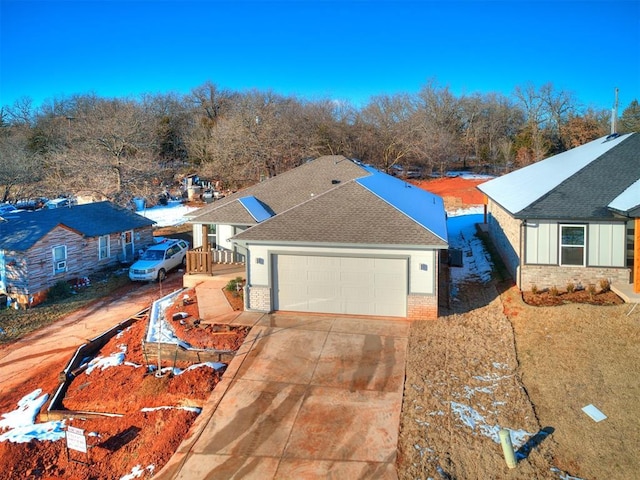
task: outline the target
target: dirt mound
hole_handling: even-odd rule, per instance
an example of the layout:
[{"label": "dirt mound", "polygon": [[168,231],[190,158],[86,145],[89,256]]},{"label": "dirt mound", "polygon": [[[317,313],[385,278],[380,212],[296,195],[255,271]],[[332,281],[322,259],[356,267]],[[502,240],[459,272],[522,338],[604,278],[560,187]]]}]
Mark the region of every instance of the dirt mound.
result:
[{"label": "dirt mound", "polygon": [[[141,345],[147,328],[147,320],[139,320],[109,341],[100,351],[99,357],[109,358],[124,354],[124,363],[104,369],[99,367],[79,372],[70,385],[63,402],[64,408],[71,411],[97,413],[101,415],[79,414],[66,421],[66,425],[82,429],[87,435],[88,455],[72,450],[67,459],[66,441],[32,441],[28,443],[1,442],[0,448],[0,477],[11,479],[118,479],[137,470],[143,470],[140,478],[149,478],[168,461],[187,434],[205,402],[220,379],[223,371],[218,365],[201,364],[194,368],[180,362],[163,365],[163,375],[157,374],[156,365],[147,366]],[[14,410],[18,401],[35,388],[41,388],[52,396],[58,386],[58,374],[65,366],[60,364],[54,369],[50,368],[16,388],[13,394],[1,398],[0,407],[4,413]],[[205,348],[231,349],[240,345],[247,333],[247,328],[229,329],[222,336],[213,330],[225,330],[226,326],[209,325],[205,328],[197,328],[198,344]],[[197,299],[191,291],[193,301],[185,308],[191,311],[192,318],[197,318]],[[189,333],[189,329],[178,322],[178,334]],[[42,413],[38,422],[47,421]],[[185,306],[176,304],[172,310]],[[41,411],[46,412],[46,403]]]}]

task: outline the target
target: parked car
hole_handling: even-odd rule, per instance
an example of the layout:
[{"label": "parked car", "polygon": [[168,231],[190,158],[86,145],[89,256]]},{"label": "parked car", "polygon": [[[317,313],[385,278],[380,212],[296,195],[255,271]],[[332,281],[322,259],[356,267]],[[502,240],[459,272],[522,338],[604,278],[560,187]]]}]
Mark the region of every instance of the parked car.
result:
[{"label": "parked car", "polygon": [[74,199],[63,197],[58,198],[47,201],[44,205],[44,208],[51,209],[66,207],[71,207],[69,206],[77,205],[77,201]]},{"label": "parked car", "polygon": [[18,211],[14,205],[10,204],[8,204],[0,203],[0,217],[3,216],[13,213]]},{"label": "parked car", "polygon": [[183,240],[172,240],[170,239],[150,247],[141,255],[140,259],[133,264],[129,269],[129,278],[133,281],[161,281],[165,279],[167,272],[173,269],[186,264],[186,255],[189,245],[187,241]]}]

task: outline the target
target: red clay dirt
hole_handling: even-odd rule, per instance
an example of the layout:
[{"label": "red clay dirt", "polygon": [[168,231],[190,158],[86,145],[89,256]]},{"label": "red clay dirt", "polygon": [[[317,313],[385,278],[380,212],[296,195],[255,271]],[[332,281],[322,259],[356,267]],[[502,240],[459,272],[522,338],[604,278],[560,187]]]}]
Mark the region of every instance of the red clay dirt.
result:
[{"label": "red clay dirt", "polygon": [[[189,431],[198,414],[193,409],[202,406],[220,379],[221,373],[208,365],[186,370],[188,365],[179,363],[174,366],[183,370],[182,374],[157,376],[146,367],[141,345],[148,324],[146,319],[138,321],[112,339],[102,348],[100,355],[105,357],[122,351],[122,346],[126,346],[125,365],[80,374],[72,381],[62,404],[67,410],[96,412],[115,416],[88,416],[78,415],[66,423],[92,434],[87,437],[89,456],[73,450],[68,460],[65,441],[35,441],[19,444],[0,442],[0,479],[118,479],[130,473],[136,467],[145,471],[140,478],[149,478],[167,462]],[[58,373],[66,366],[66,360],[43,371],[36,377],[29,378],[0,399],[0,413],[15,410],[20,399],[39,387],[52,397],[58,387]],[[224,350],[240,346],[248,329],[231,330],[222,335],[212,333],[221,327],[212,325],[210,329],[198,328],[199,346]],[[197,299],[192,291],[192,303],[187,306],[193,319],[198,317]],[[181,296],[170,310],[185,309]],[[42,412],[38,421],[46,421]],[[178,322],[178,332],[185,329]],[[49,406],[47,401],[41,412]]]},{"label": "red clay dirt", "polygon": [[491,179],[489,177],[485,178],[464,178],[459,176],[457,177],[449,177],[426,180],[412,180],[411,183],[423,189],[443,197],[444,202],[447,209],[462,208],[475,205],[483,205],[485,202],[483,193],[475,187]]}]

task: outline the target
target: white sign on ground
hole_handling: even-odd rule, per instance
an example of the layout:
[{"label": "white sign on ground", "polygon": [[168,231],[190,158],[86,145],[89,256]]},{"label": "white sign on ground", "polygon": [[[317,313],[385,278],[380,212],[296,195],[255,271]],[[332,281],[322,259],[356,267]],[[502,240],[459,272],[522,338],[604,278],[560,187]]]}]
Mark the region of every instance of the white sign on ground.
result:
[{"label": "white sign on ground", "polygon": [[84,434],[84,430],[74,427],[68,426],[66,433],[67,448],[73,450],[79,451],[87,454],[87,449],[86,438]]},{"label": "white sign on ground", "polygon": [[583,412],[587,414],[590,417],[596,422],[599,422],[607,418],[607,416],[603,414],[600,410],[595,407],[595,406],[591,404],[582,408]]}]

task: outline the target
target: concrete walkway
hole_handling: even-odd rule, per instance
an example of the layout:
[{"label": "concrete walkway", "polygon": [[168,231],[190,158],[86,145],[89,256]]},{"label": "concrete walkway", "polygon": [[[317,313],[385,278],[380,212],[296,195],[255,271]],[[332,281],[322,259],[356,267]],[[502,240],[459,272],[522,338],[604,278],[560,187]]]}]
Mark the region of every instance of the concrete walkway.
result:
[{"label": "concrete walkway", "polygon": [[40,329],[14,342],[0,346],[0,395],[10,391],[25,380],[24,372],[28,371],[31,377],[37,375],[40,371],[63,367],[80,345],[95,337],[122,321],[149,307],[153,301],[158,299],[170,292],[182,288],[182,274],[172,272],[163,284],[153,283],[140,283],[119,298],[108,297],[93,303],[46,327]]},{"label": "concrete walkway", "polygon": [[191,431],[170,461],[154,478],[159,479],[313,479],[317,478],[356,479],[397,479],[395,464],[405,369],[405,359],[410,322],[404,320],[292,314],[263,315],[245,312],[230,322],[254,325],[245,343],[227,369],[222,380],[213,391]]}]

